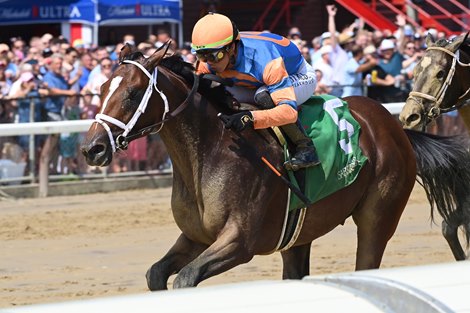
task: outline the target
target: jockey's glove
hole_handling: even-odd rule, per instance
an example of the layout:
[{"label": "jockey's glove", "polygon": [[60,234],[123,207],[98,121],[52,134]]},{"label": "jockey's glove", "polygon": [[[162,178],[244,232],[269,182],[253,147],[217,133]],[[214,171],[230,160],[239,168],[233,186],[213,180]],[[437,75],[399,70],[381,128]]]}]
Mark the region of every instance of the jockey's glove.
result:
[{"label": "jockey's glove", "polygon": [[254,118],[253,117],[252,113],[249,111],[241,111],[243,112],[236,113],[232,115],[227,115],[221,114],[221,118],[224,122],[226,130],[227,129],[232,129],[235,131],[240,132],[249,126],[249,127],[253,127]]}]

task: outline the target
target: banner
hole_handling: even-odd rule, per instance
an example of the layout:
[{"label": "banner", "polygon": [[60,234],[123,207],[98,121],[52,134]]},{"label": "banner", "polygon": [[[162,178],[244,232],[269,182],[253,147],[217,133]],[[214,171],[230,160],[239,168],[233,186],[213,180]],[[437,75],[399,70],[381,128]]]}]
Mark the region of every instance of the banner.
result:
[{"label": "banner", "polygon": [[124,0],[98,0],[98,12],[100,17],[99,24],[104,25],[116,24],[122,25],[122,23],[135,24],[142,24],[146,23],[151,24],[166,22],[180,22],[181,18],[180,13],[180,0]]},{"label": "banner", "polygon": [[69,22],[78,23],[91,24],[95,22],[95,5],[93,0],[43,0],[39,1],[33,0],[4,0],[0,2],[0,25],[28,24]]},{"label": "banner", "polygon": [[156,24],[166,22],[178,23],[181,21],[180,4],[181,0],[39,0],[0,0],[0,25],[30,24],[47,23],[59,23],[66,22],[92,24],[96,22],[100,25],[123,25],[123,23],[138,25],[147,24]]}]

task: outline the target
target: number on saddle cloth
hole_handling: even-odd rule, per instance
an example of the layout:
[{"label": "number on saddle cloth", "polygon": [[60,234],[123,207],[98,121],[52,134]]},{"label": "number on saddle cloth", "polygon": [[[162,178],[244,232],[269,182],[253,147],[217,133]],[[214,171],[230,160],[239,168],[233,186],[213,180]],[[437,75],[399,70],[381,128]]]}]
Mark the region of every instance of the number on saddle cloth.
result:
[{"label": "number on saddle cloth", "polygon": [[[299,114],[299,118],[307,133],[314,143],[321,161],[321,165],[305,169],[306,176],[304,193],[312,202],[316,202],[325,197],[349,185],[354,182],[367,159],[362,153],[359,144],[360,125],[351,115],[347,103],[332,95],[323,95],[319,96],[313,96],[303,104]],[[301,208],[303,203],[293,194],[290,199],[290,210]],[[289,172],[291,180],[296,178]]]}]

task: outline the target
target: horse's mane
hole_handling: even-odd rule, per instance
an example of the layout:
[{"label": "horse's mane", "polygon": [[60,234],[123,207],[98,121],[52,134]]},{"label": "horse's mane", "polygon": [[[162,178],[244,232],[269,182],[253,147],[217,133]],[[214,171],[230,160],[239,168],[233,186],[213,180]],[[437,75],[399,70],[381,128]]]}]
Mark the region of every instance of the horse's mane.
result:
[{"label": "horse's mane", "polygon": [[[160,64],[161,65],[175,74],[181,77],[191,86],[194,82],[194,72],[195,68],[192,64],[184,61],[180,55],[176,54],[163,58]],[[221,99],[226,99],[227,95],[224,86],[211,87],[212,81],[202,78],[199,84],[198,92],[211,102],[215,104],[221,104]]]},{"label": "horse's mane", "polygon": [[459,49],[461,50],[470,57],[470,38],[468,37],[461,45]]}]

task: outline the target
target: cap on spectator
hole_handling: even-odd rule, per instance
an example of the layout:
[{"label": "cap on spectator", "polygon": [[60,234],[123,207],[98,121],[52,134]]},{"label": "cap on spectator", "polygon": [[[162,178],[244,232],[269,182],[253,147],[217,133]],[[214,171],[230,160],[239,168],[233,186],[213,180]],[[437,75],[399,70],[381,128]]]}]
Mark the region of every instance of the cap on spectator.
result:
[{"label": "cap on spectator", "polygon": [[319,52],[321,55],[331,53],[333,50],[331,45],[324,45],[320,48]]},{"label": "cap on spectator", "polygon": [[34,59],[30,59],[24,62],[27,64],[35,65],[39,63],[38,60]]},{"label": "cap on spectator", "polygon": [[372,54],[376,52],[376,47],[373,45],[369,45],[365,47],[363,51],[364,54]]},{"label": "cap on spectator", "polygon": [[45,48],[42,53],[42,56],[45,58],[50,57],[53,53],[51,49],[49,48]]},{"label": "cap on spectator", "polygon": [[0,53],[6,52],[10,51],[10,49],[8,45],[4,43],[0,43]]},{"label": "cap on spectator", "polygon": [[24,72],[20,75],[19,80],[22,82],[27,82],[33,79],[34,79],[34,75],[30,72]]},{"label": "cap on spectator", "polygon": [[414,39],[417,40],[421,39],[421,35],[419,33],[415,33],[414,35]]},{"label": "cap on spectator", "polygon": [[302,35],[298,28],[295,27],[293,28],[289,31],[289,34],[288,34],[290,38],[292,38],[296,37],[301,38],[302,36]]},{"label": "cap on spectator", "polygon": [[44,43],[49,43],[52,38],[53,38],[53,35],[49,33],[45,33],[41,38],[41,41]]},{"label": "cap on spectator", "polygon": [[354,33],[352,32],[348,32],[346,33],[342,33],[338,36],[338,40],[340,44],[345,44],[353,41],[354,39]]},{"label": "cap on spectator", "polygon": [[33,70],[33,68],[31,64],[27,63],[24,63],[20,65],[20,72],[32,72]]},{"label": "cap on spectator", "polygon": [[72,46],[75,48],[83,48],[85,47],[84,42],[81,38],[80,38],[73,40]]},{"label": "cap on spectator", "polygon": [[329,32],[324,32],[323,34],[322,32],[321,38],[322,40],[326,39],[331,38],[331,33]]},{"label": "cap on spectator", "polygon": [[394,44],[393,40],[387,39],[383,39],[380,45],[379,50],[381,51],[385,50],[394,49],[395,47],[395,42]]}]

